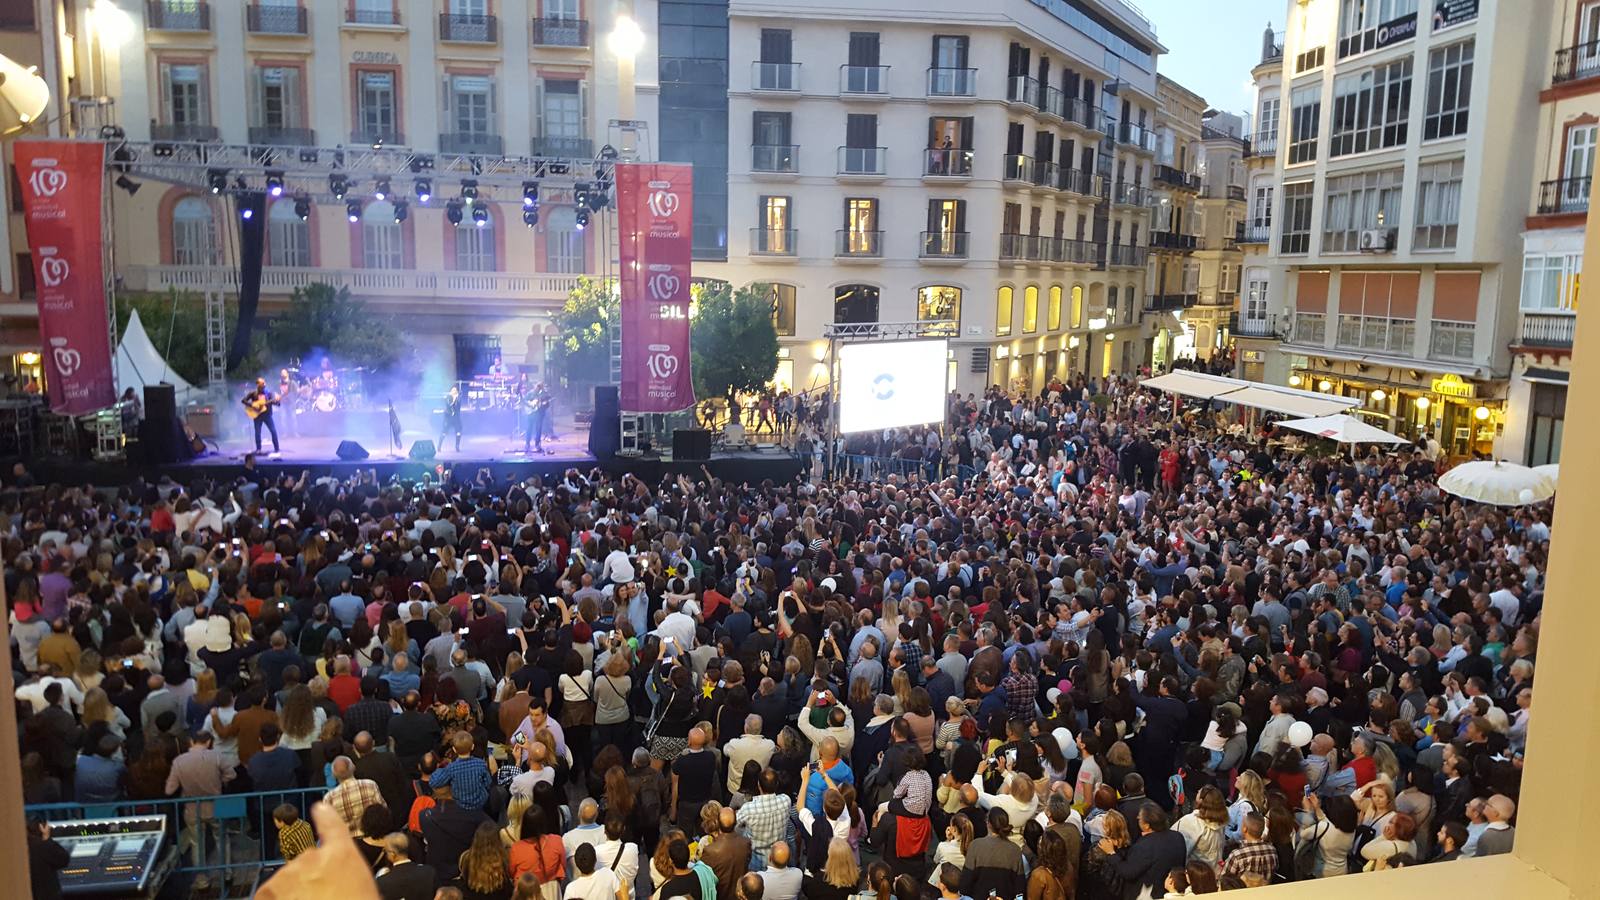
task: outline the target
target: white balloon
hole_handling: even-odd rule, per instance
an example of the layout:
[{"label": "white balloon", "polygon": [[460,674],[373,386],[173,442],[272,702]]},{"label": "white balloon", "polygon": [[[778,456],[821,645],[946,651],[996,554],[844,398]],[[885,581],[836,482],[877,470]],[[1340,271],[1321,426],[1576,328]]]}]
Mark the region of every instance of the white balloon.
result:
[{"label": "white balloon", "polygon": [[1312,726],[1306,722],[1296,721],[1288,728],[1288,740],[1291,745],[1297,747],[1303,747],[1309,744],[1314,736]]}]

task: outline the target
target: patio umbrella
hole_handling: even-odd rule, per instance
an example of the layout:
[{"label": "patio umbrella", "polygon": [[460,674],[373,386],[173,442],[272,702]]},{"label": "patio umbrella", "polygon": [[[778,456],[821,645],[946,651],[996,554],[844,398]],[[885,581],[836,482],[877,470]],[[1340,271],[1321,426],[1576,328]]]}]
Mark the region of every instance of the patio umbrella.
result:
[{"label": "patio umbrella", "polygon": [[1478,502],[1501,506],[1526,505],[1547,499],[1555,493],[1555,482],[1550,477],[1533,469],[1513,463],[1498,461],[1473,461],[1460,464],[1439,477],[1438,484],[1440,488],[1450,494]]},{"label": "patio umbrella", "polygon": [[1400,444],[1411,443],[1406,439],[1389,433],[1347,414],[1339,414],[1279,422],[1280,427],[1289,428],[1330,439],[1338,443],[1373,443]]},{"label": "patio umbrella", "polygon": [[1534,471],[1545,475],[1553,484],[1557,483],[1559,464],[1555,463],[1550,463],[1532,467]]}]

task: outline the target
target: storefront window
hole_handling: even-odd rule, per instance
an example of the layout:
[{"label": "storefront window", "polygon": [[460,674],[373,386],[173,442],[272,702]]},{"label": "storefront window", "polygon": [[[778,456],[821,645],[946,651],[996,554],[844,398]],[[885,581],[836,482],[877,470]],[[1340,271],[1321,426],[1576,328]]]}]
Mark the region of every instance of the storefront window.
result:
[{"label": "storefront window", "polygon": [[1532,385],[1526,464],[1533,466],[1559,462],[1564,422],[1564,409],[1566,404],[1567,386],[1538,383]]}]

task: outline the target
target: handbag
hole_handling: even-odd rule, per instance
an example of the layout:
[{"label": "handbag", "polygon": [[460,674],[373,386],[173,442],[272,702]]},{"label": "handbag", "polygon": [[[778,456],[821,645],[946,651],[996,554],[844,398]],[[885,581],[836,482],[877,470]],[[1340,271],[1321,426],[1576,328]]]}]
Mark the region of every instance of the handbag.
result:
[{"label": "handbag", "polygon": [[1392,811],[1370,824],[1359,824],[1355,829],[1348,856],[1348,871],[1362,871],[1367,861],[1361,852],[1365,845],[1376,839],[1379,834],[1379,824],[1383,818],[1393,815]]},{"label": "handbag", "polygon": [[1295,849],[1294,864],[1294,873],[1297,880],[1310,880],[1316,877],[1317,858],[1318,848],[1321,840],[1331,827],[1331,823],[1325,823],[1322,830],[1318,832],[1310,840],[1302,840]]},{"label": "handbag", "polygon": [[591,726],[595,724],[596,705],[591,689],[583,687],[582,683],[571,676],[566,677],[579,687],[585,695],[585,699],[574,701],[569,700],[563,704],[559,720],[563,728]]}]

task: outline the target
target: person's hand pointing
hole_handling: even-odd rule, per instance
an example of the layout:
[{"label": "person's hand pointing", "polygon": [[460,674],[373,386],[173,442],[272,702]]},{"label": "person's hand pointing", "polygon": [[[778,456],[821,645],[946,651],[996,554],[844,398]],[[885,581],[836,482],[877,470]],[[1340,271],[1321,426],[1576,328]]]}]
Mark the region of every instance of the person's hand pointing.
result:
[{"label": "person's hand pointing", "polygon": [[346,824],[330,804],[318,801],[312,808],[311,816],[320,840],[317,847],[306,852],[275,873],[262,887],[256,896],[262,900],[284,900],[315,896],[338,897],[342,900],[378,900],[379,894],[370,869],[358,850]]}]

